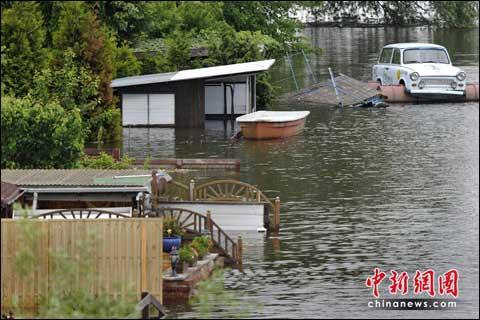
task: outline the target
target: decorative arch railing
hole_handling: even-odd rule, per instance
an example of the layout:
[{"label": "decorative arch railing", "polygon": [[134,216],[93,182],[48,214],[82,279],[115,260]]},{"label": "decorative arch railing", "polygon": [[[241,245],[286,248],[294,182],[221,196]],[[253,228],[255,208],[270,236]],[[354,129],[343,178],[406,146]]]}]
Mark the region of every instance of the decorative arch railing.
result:
[{"label": "decorative arch railing", "polygon": [[30,218],[35,219],[45,219],[49,218],[52,219],[59,216],[64,219],[91,219],[110,218],[108,219],[115,218],[130,218],[130,216],[123,214],[115,212],[105,210],[97,209],[90,209],[86,208],[84,209],[64,209],[52,211],[38,215],[35,215]]},{"label": "decorative arch railing", "polygon": [[264,223],[268,230],[278,230],[279,224],[280,201],[278,197],[274,202],[267,197],[262,191],[255,186],[247,183],[235,180],[217,180],[204,183],[196,186],[194,180],[191,180],[188,186],[182,183],[174,181],[170,182],[167,188],[168,200],[195,201],[218,201],[245,202],[265,203]]},{"label": "decorative arch railing", "polygon": [[212,241],[218,250],[235,264],[241,264],[241,245],[237,244],[220,226],[213,221],[208,212],[204,215],[191,210],[180,208],[158,208],[156,216],[162,216],[160,217],[175,219],[176,223],[184,230],[194,234],[201,235],[203,231],[207,230],[210,232]]}]

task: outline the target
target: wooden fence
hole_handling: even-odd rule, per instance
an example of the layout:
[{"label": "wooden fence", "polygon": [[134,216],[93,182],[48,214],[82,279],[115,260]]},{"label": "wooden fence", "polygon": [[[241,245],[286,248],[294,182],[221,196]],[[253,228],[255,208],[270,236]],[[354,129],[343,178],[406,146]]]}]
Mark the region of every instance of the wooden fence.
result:
[{"label": "wooden fence", "polygon": [[49,296],[55,283],[54,261],[50,252],[64,252],[64,257],[70,261],[78,262],[80,251],[78,243],[94,234],[96,239],[88,248],[88,271],[78,272],[71,286],[87,286],[93,294],[102,293],[110,295],[114,298],[122,298],[135,293],[140,301],[141,292],[148,292],[162,302],[162,218],[152,218],[150,219],[138,219],[52,220],[32,220],[28,221],[39,234],[35,242],[33,253],[34,271],[29,279],[20,275],[15,260],[16,255],[31,242],[23,240],[21,229],[22,220],[1,220],[1,298],[2,312],[11,308],[13,299],[17,299],[19,308],[29,309],[38,307],[41,296]]}]

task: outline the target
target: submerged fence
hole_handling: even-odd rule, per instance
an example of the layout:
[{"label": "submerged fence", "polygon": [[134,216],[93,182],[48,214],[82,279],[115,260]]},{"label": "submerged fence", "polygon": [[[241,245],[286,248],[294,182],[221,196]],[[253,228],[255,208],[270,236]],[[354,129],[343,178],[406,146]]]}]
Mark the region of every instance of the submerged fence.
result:
[{"label": "submerged fence", "polygon": [[[58,270],[54,271],[55,263],[52,253],[62,252],[62,257],[70,261],[76,261],[81,254],[78,243],[92,236],[96,239],[89,244],[86,260],[87,270],[79,270],[73,279],[72,287],[78,286],[87,287],[93,294],[106,294],[116,298],[131,296],[132,292],[140,299],[141,292],[148,292],[162,302],[162,218],[152,218],[150,219],[66,220],[29,220],[28,222],[38,235],[35,240],[25,236],[20,220],[1,220],[1,298],[2,312],[12,307],[13,300],[17,300],[17,307],[26,309],[38,307],[41,297],[48,297],[54,289],[56,279],[59,275]],[[29,245],[34,269],[29,277],[22,276],[19,271],[18,254]],[[96,281],[90,281],[93,276]]]}]

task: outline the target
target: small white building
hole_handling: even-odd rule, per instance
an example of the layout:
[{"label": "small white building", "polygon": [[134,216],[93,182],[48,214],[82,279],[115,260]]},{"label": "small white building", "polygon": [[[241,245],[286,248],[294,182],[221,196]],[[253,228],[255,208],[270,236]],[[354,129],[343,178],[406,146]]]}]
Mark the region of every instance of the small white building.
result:
[{"label": "small white building", "polygon": [[275,59],[259,61],[180,71],[176,72],[126,77],[113,80],[111,85],[121,97],[122,125],[127,127],[134,126],[148,126],[204,128],[206,118],[230,118],[249,113],[256,110],[256,74],[266,71],[275,63]]}]

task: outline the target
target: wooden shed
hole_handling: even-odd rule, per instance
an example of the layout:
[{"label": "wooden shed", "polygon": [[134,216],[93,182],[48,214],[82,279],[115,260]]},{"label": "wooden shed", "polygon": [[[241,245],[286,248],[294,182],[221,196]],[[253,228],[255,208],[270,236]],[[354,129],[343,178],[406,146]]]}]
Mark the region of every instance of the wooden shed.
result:
[{"label": "wooden shed", "polygon": [[204,128],[206,118],[229,118],[256,111],[256,74],[268,70],[276,60],[259,61],[180,71],[176,72],[126,77],[113,80],[111,85],[121,97],[122,121],[122,126],[128,127],[133,126],[147,127],[151,126],[189,128]]}]

